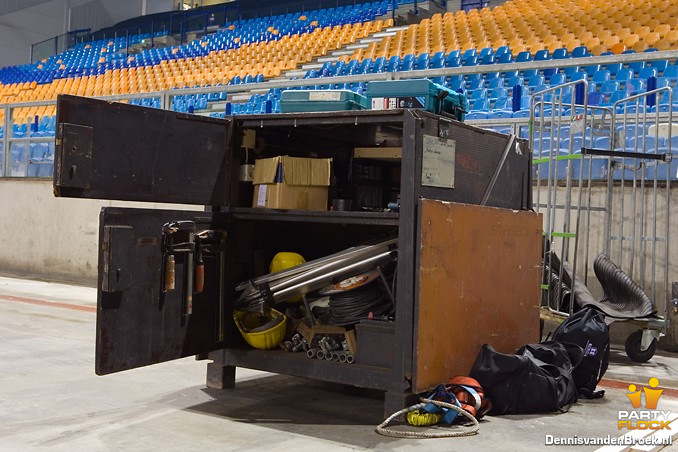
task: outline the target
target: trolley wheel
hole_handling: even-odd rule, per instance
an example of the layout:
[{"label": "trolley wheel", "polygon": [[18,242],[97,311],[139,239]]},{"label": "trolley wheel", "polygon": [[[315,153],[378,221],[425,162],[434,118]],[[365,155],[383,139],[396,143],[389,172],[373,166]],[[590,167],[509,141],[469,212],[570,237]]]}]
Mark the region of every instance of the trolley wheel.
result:
[{"label": "trolley wheel", "polygon": [[642,330],[638,330],[629,335],[625,343],[625,350],[628,357],[635,362],[646,362],[652,358],[656,351],[657,340],[654,338],[649,346],[645,351],[641,350],[641,343],[643,332]]}]

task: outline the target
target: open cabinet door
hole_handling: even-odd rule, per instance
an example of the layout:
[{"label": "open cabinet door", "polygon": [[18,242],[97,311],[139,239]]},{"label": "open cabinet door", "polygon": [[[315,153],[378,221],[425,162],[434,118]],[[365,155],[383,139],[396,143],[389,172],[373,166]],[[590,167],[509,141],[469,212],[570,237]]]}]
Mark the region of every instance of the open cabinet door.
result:
[{"label": "open cabinet door", "polygon": [[229,175],[231,171],[229,155],[233,120],[219,119],[61,94],[57,101],[57,128],[54,185],[55,196],[223,206],[227,204]]},{"label": "open cabinet door", "polygon": [[96,344],[96,374],[102,375],[219,349],[224,339],[224,298],[223,287],[226,234],[226,213],[112,208],[103,208],[100,217],[99,269]]}]

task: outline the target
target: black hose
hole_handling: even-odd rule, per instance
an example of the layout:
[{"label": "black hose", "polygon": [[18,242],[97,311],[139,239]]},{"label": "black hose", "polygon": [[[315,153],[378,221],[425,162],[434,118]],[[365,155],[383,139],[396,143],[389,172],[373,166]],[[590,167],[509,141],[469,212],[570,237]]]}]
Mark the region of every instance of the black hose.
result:
[{"label": "black hose", "polygon": [[634,281],[623,271],[619,268],[604,254],[599,254],[594,261],[594,271],[605,293],[605,299],[598,302],[604,306],[606,312],[611,309],[611,315],[621,315],[625,317],[646,317],[651,316],[657,313],[656,307],[653,302],[639,285]]}]

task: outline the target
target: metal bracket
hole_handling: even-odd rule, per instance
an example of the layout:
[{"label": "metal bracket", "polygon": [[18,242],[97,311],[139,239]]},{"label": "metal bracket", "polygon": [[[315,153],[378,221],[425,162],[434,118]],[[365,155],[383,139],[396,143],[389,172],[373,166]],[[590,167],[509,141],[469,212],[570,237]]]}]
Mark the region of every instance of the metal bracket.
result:
[{"label": "metal bracket", "polygon": [[[56,185],[62,187],[68,187],[84,189],[90,188],[91,176],[92,144],[93,131],[92,127],[73,124],[63,123],[60,126],[56,141],[57,145],[57,167],[55,173],[57,175]],[[70,151],[65,152],[66,148]]]}]

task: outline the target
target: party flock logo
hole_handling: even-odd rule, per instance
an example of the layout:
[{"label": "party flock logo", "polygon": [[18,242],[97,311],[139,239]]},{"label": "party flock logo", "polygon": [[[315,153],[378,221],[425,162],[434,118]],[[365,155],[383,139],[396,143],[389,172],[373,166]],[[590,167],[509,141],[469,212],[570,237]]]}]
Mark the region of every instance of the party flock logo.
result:
[{"label": "party flock logo", "polygon": [[[623,430],[657,430],[666,429],[671,430],[670,425],[669,427],[671,411],[662,411],[657,409],[657,405],[663,391],[662,389],[657,389],[659,383],[659,379],[653,377],[648,381],[649,387],[643,387],[641,392],[633,383],[629,387],[630,393],[626,394],[630,401],[634,410],[624,411],[618,411],[618,429]],[[642,398],[643,393],[645,397],[645,409],[638,410],[642,405]]]}]

